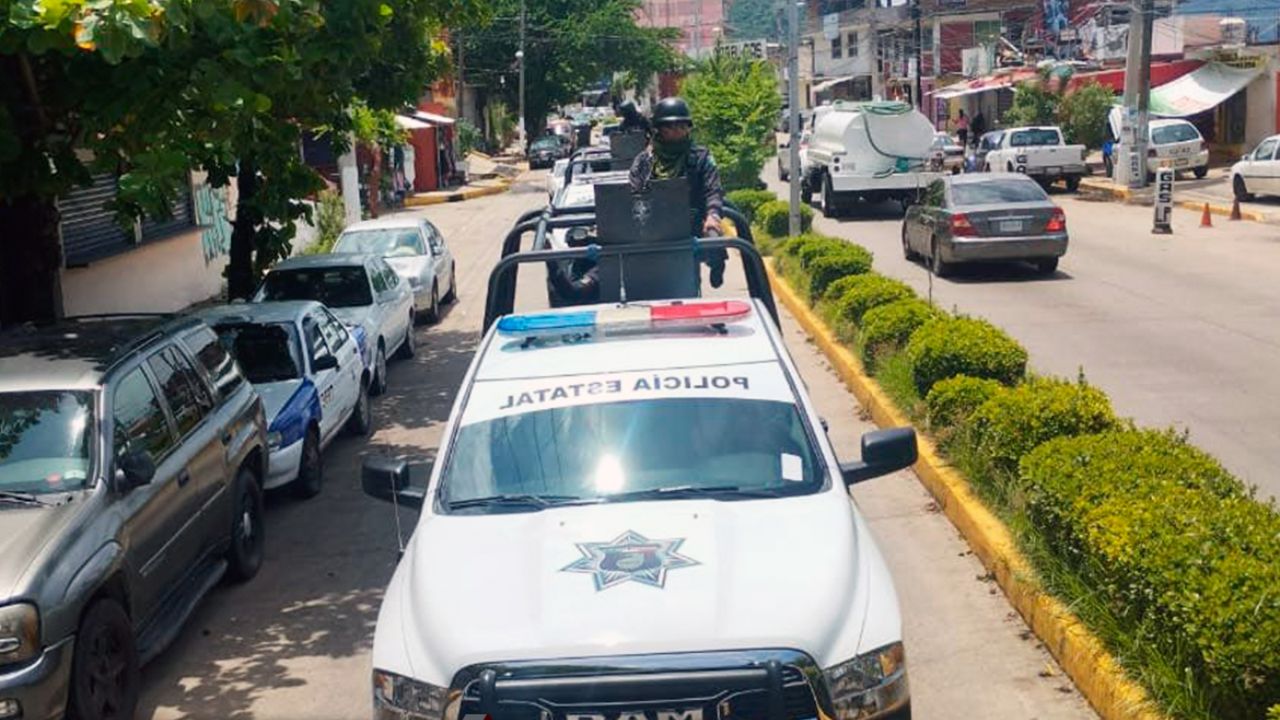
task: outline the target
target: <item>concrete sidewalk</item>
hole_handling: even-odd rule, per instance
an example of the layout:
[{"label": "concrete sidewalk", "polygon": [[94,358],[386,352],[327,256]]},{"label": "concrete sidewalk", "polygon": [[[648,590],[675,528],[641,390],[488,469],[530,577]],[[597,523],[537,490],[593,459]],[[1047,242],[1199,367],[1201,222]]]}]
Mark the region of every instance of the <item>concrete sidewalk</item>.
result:
[{"label": "concrete sidewalk", "polygon": [[418,193],[405,199],[405,208],[421,207],[452,202],[456,202],[506,192],[512,181],[502,178],[476,180],[460,187],[446,190]]},{"label": "concrete sidewalk", "polygon": [[[1174,201],[1177,206],[1201,212],[1207,203],[1211,214],[1230,217],[1234,199],[1231,187],[1229,168],[1215,168],[1203,179],[1196,179],[1192,176],[1176,179],[1174,185]],[[1084,179],[1081,183],[1081,190],[1109,196],[1114,199],[1133,204],[1153,205],[1153,186],[1148,186],[1140,190],[1134,190],[1118,185],[1104,175],[1095,175]],[[1241,218],[1245,220],[1280,225],[1280,197],[1262,196],[1248,202],[1240,202]]]}]

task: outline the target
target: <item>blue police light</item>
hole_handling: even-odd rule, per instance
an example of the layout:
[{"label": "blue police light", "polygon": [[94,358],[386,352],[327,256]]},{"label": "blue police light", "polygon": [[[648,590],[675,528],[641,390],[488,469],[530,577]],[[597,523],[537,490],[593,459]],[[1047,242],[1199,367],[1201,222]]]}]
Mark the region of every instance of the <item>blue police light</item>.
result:
[{"label": "blue police light", "polygon": [[514,315],[501,318],[498,323],[498,333],[510,335],[531,335],[563,332],[586,331],[595,327],[596,319],[596,311],[582,311],[566,313],[548,313],[529,315]]},{"label": "blue police light", "polygon": [[636,305],[611,307],[598,310],[591,310],[506,316],[498,320],[497,329],[500,334],[529,337],[582,333],[593,330],[607,331],[669,326],[721,324],[744,319],[750,315],[751,308],[748,303],[740,301],[704,301],[691,303],[677,302],[661,305]]}]

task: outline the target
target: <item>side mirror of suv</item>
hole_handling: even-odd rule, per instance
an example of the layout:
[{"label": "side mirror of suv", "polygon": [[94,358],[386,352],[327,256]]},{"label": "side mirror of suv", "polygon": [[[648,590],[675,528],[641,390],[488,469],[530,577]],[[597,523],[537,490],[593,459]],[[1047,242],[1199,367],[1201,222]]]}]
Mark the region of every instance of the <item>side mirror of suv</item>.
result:
[{"label": "side mirror of suv", "polygon": [[126,491],[149,484],[155,476],[156,468],[153,460],[148,452],[144,450],[133,450],[123,454],[116,460],[116,475],[117,485],[121,490]]},{"label": "side mirror of suv", "polygon": [[915,430],[909,427],[875,431],[864,434],[861,440],[861,461],[853,463],[842,463],[840,467],[845,483],[850,486],[858,482],[881,476],[904,468],[914,464],[918,456]]},{"label": "side mirror of suv", "polygon": [[405,460],[374,456],[369,456],[364,459],[362,466],[362,489],[370,497],[419,510],[425,502],[425,489],[410,487],[408,464]]}]

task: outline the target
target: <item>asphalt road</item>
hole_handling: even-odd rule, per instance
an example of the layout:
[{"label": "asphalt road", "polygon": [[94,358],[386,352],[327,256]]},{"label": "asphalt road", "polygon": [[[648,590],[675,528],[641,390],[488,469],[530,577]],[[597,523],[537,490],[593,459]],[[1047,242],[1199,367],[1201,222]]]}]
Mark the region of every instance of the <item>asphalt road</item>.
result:
[{"label": "asphalt road", "polygon": [[[419,328],[418,357],[390,365],[390,392],[375,402],[376,431],[368,442],[340,438],[328,451],[324,493],[308,502],[275,495],[268,501],[266,562],[259,577],[244,586],[217,588],[196,613],[175,644],[144,670],[142,718],[368,718],[370,713],[370,650],[379,602],[396,560],[396,521],[391,507],[360,494],[358,470],[364,452],[386,452],[429,458],[437,446],[457,388],[469,362],[483,315],[483,291],[503,235],[518,213],[544,202],[541,174],[532,174],[506,194],[420,210],[441,228],[457,259],[461,299],[436,327]],[[854,494],[885,554],[902,602],[915,718],[927,720],[979,717],[991,720],[1071,719],[1096,717],[1027,629],[911,473],[900,473],[860,485]],[[790,317],[783,317],[788,344],[842,458],[856,457],[860,434],[874,428]],[[522,300],[536,306],[542,282],[537,271],[522,279]],[[401,521],[407,535],[415,518],[406,513]],[[730,273],[728,287],[742,287],[740,276]]]},{"label": "asphalt road", "polygon": [[[1280,402],[1280,269],[1280,229],[1271,225],[1214,218],[1212,228],[1199,228],[1200,213],[1174,208],[1172,235],[1152,235],[1152,208],[1088,200],[1055,191],[1054,199],[1066,212],[1071,245],[1053,277],[1037,276],[1030,266],[989,264],[960,267],[950,278],[931,278],[923,264],[905,261],[901,247],[901,212],[893,202],[867,208],[858,216],[836,220],[816,217],[818,230],[857,242],[874,252],[876,271],[904,280],[924,296],[931,295],[940,306],[987,319],[1005,329],[1028,349],[1034,371],[1075,379],[1080,372],[1110,395],[1117,412],[1146,426],[1187,429],[1193,443],[1215,455],[1242,480],[1258,486],[1261,495],[1280,496]],[[771,177],[771,186],[785,197],[786,187]]]}]

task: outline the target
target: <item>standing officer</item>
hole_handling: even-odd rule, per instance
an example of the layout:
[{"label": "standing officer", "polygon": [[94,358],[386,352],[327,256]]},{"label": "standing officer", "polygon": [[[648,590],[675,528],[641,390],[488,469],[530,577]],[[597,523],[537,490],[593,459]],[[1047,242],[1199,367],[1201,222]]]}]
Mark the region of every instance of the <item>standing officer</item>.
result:
[{"label": "standing officer", "polygon": [[622,119],[620,126],[620,132],[627,132],[640,131],[644,132],[647,138],[653,131],[649,122],[638,109],[634,101],[628,99],[618,107],[618,113]]}]

